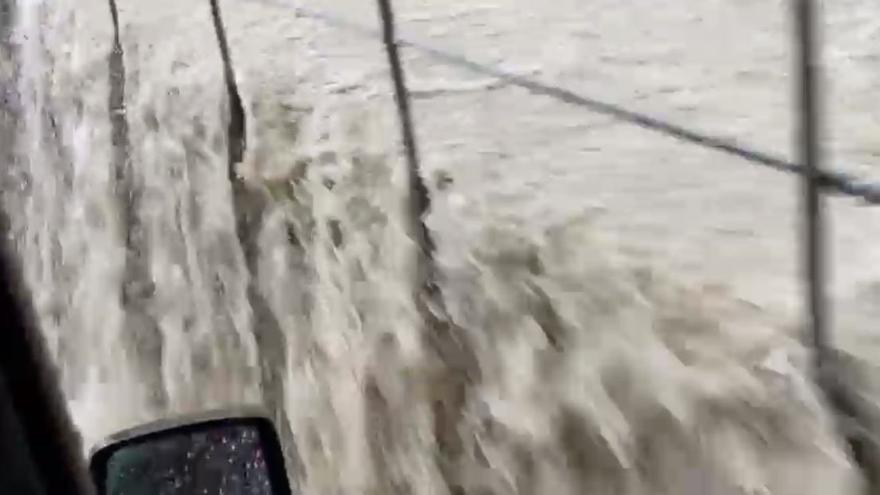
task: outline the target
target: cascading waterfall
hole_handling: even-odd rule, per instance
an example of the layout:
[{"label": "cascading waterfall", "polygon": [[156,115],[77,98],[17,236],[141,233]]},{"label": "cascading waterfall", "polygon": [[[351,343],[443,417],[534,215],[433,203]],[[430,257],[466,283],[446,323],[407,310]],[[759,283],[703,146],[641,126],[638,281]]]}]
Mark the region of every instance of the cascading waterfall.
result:
[{"label": "cascading waterfall", "polygon": [[[216,205],[194,199],[191,176],[209,186],[212,179],[203,170],[220,161],[223,138],[220,94],[199,100],[209,108],[195,106],[184,113],[173,112],[196,88],[186,83],[188,74],[171,74],[168,91],[152,95],[154,87],[132,78],[125,106],[141,118],[130,120],[130,139],[138,144],[125,159],[132,176],[120,180],[120,170],[114,168],[111,120],[108,110],[110,26],[105,3],[76,4],[104,17],[96,20],[74,10],[74,4],[21,3],[16,34],[22,52],[19,82],[23,118],[18,143],[22,181],[19,250],[30,254],[23,261],[26,277],[35,290],[35,301],[51,346],[62,367],[74,412],[81,408],[95,431],[85,430],[87,440],[107,432],[98,428],[112,428],[172,411],[258,398],[245,390],[254,387],[249,369],[256,364],[247,306],[242,299],[243,270],[234,234],[215,223],[204,229],[193,228],[193,206],[211,209],[211,217],[232,219],[228,201]],[[140,197],[137,215],[139,232],[132,236],[124,214],[125,198]],[[200,370],[211,369],[210,383],[198,382]],[[219,124],[207,129],[194,122],[199,118]],[[119,401],[119,410],[108,413],[103,404]],[[194,255],[203,246],[214,255]],[[104,20],[103,30],[89,31]],[[136,239],[143,245],[129,246],[130,239]],[[141,268],[149,270],[147,276],[136,272]],[[13,213],[17,201],[10,195]],[[34,219],[41,227],[29,228]]]},{"label": "cascading waterfall", "polygon": [[[16,59],[15,159],[6,165],[4,204],[13,220],[11,234],[74,415],[88,445],[113,430],[159,416],[221,406],[261,402],[283,408],[279,417],[297,441],[287,450],[302,493],[433,493],[796,494],[857,493],[860,481],[805,370],[806,351],[769,318],[725,295],[675,287],[668,276],[621,262],[585,213],[540,230],[474,206],[485,223],[439,234],[444,293],[454,319],[466,332],[461,343],[480,372],[463,380],[453,372],[465,358],[436,350],[413,302],[414,245],[406,234],[403,163],[394,151],[396,131],[389,93],[350,94],[322,88],[320,62],[296,75],[294,88],[239,65],[236,75],[246,108],[248,149],[237,171],[260,227],[242,240],[236,230],[236,201],[228,175],[227,130],[229,107],[208,1],[145,2],[118,0],[124,73],[124,109],[111,109],[113,28],[104,0],[19,0],[11,37]],[[307,64],[309,27],[291,27],[302,51],[289,55]],[[259,311],[266,311],[279,328],[280,339],[267,336]],[[182,33],[175,43],[160,43],[152,30]],[[127,144],[114,139],[120,112],[127,127]],[[442,237],[471,235],[453,246]],[[254,307],[255,293],[266,307]]]},{"label": "cascading waterfall", "polygon": [[[68,10],[51,8],[41,2],[22,2],[18,7],[18,24],[13,35],[19,49],[19,132],[17,136],[17,170],[13,171],[20,189],[7,193],[7,199],[14,222],[14,238],[20,251],[28,254],[22,261],[25,276],[33,291],[34,302],[51,349],[61,366],[64,386],[69,392],[73,409],[83,404],[96,404],[99,396],[118,397],[118,391],[136,391],[139,381],[118,351],[125,334],[121,333],[122,313],[115,296],[119,291],[119,265],[121,252],[114,238],[114,207],[108,200],[111,172],[109,168],[91,166],[109,159],[109,141],[106,106],[106,86],[91,77],[100,73],[88,45],[76,43],[76,23]],[[126,417],[142,406],[134,396],[129,398],[120,408],[121,417]],[[115,418],[96,409],[88,414],[98,424]],[[70,358],[86,351],[94,357],[84,361]],[[30,225],[30,219],[37,219],[38,224]]]}]

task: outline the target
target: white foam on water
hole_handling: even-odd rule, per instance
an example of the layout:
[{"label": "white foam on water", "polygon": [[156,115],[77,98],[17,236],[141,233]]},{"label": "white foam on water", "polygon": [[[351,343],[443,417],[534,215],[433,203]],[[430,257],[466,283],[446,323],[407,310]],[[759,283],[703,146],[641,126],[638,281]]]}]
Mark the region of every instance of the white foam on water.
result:
[{"label": "white foam on water", "polygon": [[[286,16],[277,7],[221,1],[247,117],[247,155],[238,170],[263,221],[243,245],[236,233],[234,195],[227,173],[228,102],[207,1],[118,1],[126,69],[125,115],[129,128],[132,189],[139,194],[137,243],[146,267],[137,292],[143,306],[128,310],[121,297],[127,273],[125,234],[114,177],[108,65],[112,31],[105,2],[27,0],[19,3],[14,36],[20,59],[19,93],[22,105],[16,167],[23,186],[4,195],[26,276],[75,418],[88,445],[114,430],[159,416],[261,401],[282,409],[280,419],[296,439],[297,460],[290,465],[303,493],[418,493],[799,494],[858,493],[861,481],[834,429],[832,414],[808,377],[808,352],[791,333],[785,294],[744,294],[761,273],[738,284],[702,283],[657,252],[633,259],[626,228],[606,217],[630,211],[613,197],[586,197],[584,182],[567,184],[585,158],[553,154],[550,135],[530,135],[535,121],[583,132],[573,114],[536,106],[516,89],[489,87],[491,98],[476,91],[487,82],[420,75],[432,86],[416,109],[428,173],[451,173],[452,185],[432,188],[435,206],[429,221],[437,238],[441,284],[451,315],[463,332],[439,347],[414,305],[415,247],[407,233],[404,166],[397,147],[397,126],[379,45],[347,37],[314,21]],[[535,11],[516,13],[504,2],[471,11],[403,2],[409,22],[509,13],[495,25],[481,17],[468,25],[488,27],[492,39]],[[564,33],[534,47],[542,58],[560,49],[564,56],[538,74],[560,79],[578,73],[578,36]],[[483,125],[485,113],[516,106],[535,112],[530,120]],[[666,193],[686,198],[697,186],[674,178]],[[679,204],[654,203],[651,217],[681,213]],[[641,241],[651,247],[657,227],[650,222],[641,225]],[[624,184],[626,173],[605,167],[608,184]],[[665,185],[635,176],[648,196]],[[544,155],[513,154],[521,145],[536,145]],[[547,192],[572,191],[556,204]],[[455,36],[454,24],[433,34]],[[484,148],[472,142],[493,132]],[[431,65],[415,56],[416,71]],[[560,134],[560,150],[573,142]],[[723,245],[725,233],[710,239]]]}]

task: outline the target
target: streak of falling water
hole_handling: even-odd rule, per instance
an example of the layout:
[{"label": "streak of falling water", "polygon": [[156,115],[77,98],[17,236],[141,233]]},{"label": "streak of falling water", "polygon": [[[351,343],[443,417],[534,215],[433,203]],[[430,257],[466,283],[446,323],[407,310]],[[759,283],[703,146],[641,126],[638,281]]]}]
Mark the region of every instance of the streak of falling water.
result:
[{"label": "streak of falling water", "polygon": [[[111,46],[109,17],[105,2],[21,2],[15,34],[21,54],[19,89],[22,117],[18,141],[21,189],[6,198],[17,221],[14,231],[29,285],[34,288],[35,304],[51,348],[62,369],[64,385],[88,443],[114,429],[163,414],[258,400],[252,371],[257,361],[243,289],[247,279],[231,226],[228,184],[219,183],[216,204],[198,200],[193,180],[206,187],[224,177],[221,154],[223,143],[220,96],[193,99],[194,88],[185,84],[158,95],[150,94],[154,87],[142,84],[127,102],[143,118],[133,119],[129,138],[137,143],[129,156],[133,179],[123,183],[112,165],[113,147],[108,106],[108,53]],[[137,216],[142,232],[128,233],[119,197],[140,195]],[[126,254],[128,236],[141,240],[133,261],[147,266],[148,276],[131,281]],[[200,217],[192,208],[209,208],[204,227],[192,223]],[[203,103],[182,112],[181,102]],[[188,125],[201,117],[206,126]],[[161,346],[160,355],[146,349]],[[159,382],[149,379],[148,374],[159,375]],[[124,294],[123,284],[135,285]],[[131,299],[140,299],[136,309]]]},{"label": "streak of falling water", "polygon": [[[108,200],[110,169],[91,165],[108,159],[109,139],[104,105],[106,87],[85,74],[94,67],[86,48],[74,42],[75,25],[64,10],[51,8],[38,1],[27,1],[18,6],[18,24],[14,35],[20,49],[19,90],[21,123],[17,141],[20,189],[13,194],[21,203],[12,205],[15,239],[22,254],[25,276],[33,291],[34,302],[51,349],[62,370],[62,379],[74,409],[97,403],[99,397],[121,397],[118,415],[95,408],[82,416],[91,418],[84,429],[104,423],[111,425],[142,418],[136,397],[127,397],[127,391],[136,389],[138,377],[133,375],[119,349],[123,335],[121,325],[122,314],[117,300],[121,252],[111,227],[114,209]],[[85,361],[70,358],[88,350],[93,357]]]},{"label": "streak of falling water", "polygon": [[[831,424],[831,418],[805,374],[805,350],[767,316],[723,294],[676,286],[672,277],[621,263],[587,213],[574,214],[543,230],[491,213],[476,201],[468,214],[483,222],[457,225],[459,257],[443,254],[444,288],[453,317],[466,330],[458,348],[473,358],[479,373],[464,377],[456,373],[465,357],[438,350],[412,304],[413,247],[405,232],[403,191],[388,95],[347,95],[321,88],[320,67],[296,73],[293,91],[244,68],[238,73],[248,116],[248,154],[240,169],[255,205],[236,205],[226,171],[227,104],[207,1],[119,1],[125,66],[128,180],[120,182],[109,104],[112,31],[106,2],[95,0],[20,1],[13,35],[17,51],[19,116],[15,160],[9,171],[19,187],[4,191],[4,204],[15,220],[12,232],[43,328],[59,367],[75,421],[89,444],[112,430],[154,417],[212,407],[261,401],[284,406],[281,418],[296,438],[298,459],[290,464],[304,493],[781,494],[857,493],[859,481]],[[254,207],[263,223],[252,238],[237,239],[234,220],[239,206]],[[274,341],[256,322],[267,310],[282,334]],[[151,43],[154,31],[182,33],[175,43]],[[121,221],[126,200],[137,204],[133,222]],[[282,377],[275,389],[262,382],[266,368]],[[252,305],[251,276],[266,309]],[[256,266],[247,267],[245,249],[256,249]],[[306,65],[307,41],[296,59]],[[310,32],[286,25],[297,38]]]}]

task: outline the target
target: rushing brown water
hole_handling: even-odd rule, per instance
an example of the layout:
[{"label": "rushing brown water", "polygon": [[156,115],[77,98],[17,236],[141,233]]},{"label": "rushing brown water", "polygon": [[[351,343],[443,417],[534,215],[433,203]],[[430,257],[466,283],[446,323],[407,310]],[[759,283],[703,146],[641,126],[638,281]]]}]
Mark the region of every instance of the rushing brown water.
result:
[{"label": "rushing brown water", "polygon": [[[276,411],[302,493],[427,493],[792,494],[858,493],[861,480],[835,430],[832,415],[807,376],[808,354],[797,338],[796,188],[789,179],[666,141],[484,78],[437,65],[425,54],[407,52],[420,138],[435,206],[428,222],[436,236],[443,296],[460,333],[441,338],[413,303],[416,250],[407,232],[406,183],[384,57],[377,40],[343,32],[270,2],[220,1],[244,115],[245,154],[230,178],[230,139],[238,139],[208,0],[118,0],[119,48],[106,0],[18,0],[2,69],[7,92],[2,138],[15,145],[4,166],[4,204],[14,220],[12,233],[46,335],[60,368],[74,418],[88,444],[113,430],[169,414],[243,403],[262,403]],[[507,69],[620,101],[777,150],[788,150],[787,28],[782,2],[635,3],[494,1],[467,5],[400,1],[402,32]],[[830,73],[843,77],[833,88],[834,149],[850,168],[868,171],[876,150],[874,110],[865,105],[878,68],[865,44],[878,33],[873,3],[853,0],[829,7]],[[875,211],[835,199],[836,297],[858,301],[839,320],[842,341],[870,369],[875,360],[870,314],[876,306],[880,225]],[[334,13],[368,26],[377,24],[371,1],[333,3]]]}]

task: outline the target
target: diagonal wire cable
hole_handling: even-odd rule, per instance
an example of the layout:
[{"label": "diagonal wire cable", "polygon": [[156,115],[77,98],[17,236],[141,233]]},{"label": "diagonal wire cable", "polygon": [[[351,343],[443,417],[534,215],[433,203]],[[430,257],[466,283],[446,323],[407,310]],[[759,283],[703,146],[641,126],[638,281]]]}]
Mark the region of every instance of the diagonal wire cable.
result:
[{"label": "diagonal wire cable", "polygon": [[[496,78],[507,83],[527,90],[534,94],[542,95],[596,112],[639,127],[666,135],[676,139],[737,157],[776,170],[803,176],[809,173],[803,166],[767,152],[746,147],[729,138],[713,136],[625,108],[621,106],[577,93],[573,91],[544,83],[494,67],[475,62],[463,56],[455,54],[415,41],[396,37],[396,47],[409,47],[423,52],[448,65],[463,68],[476,73]],[[869,204],[880,204],[880,184],[863,180],[845,172],[825,170],[818,173],[819,184],[823,189],[859,198]],[[328,25],[367,37],[376,38],[384,35],[375,30],[328,13],[296,6],[281,1],[265,0],[248,0],[266,5],[291,9],[296,16],[322,21]]]}]

